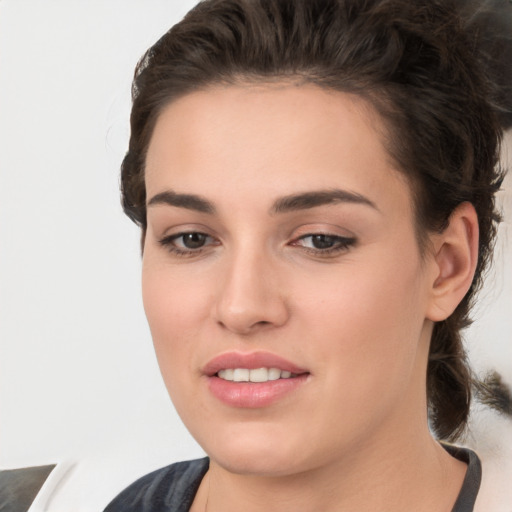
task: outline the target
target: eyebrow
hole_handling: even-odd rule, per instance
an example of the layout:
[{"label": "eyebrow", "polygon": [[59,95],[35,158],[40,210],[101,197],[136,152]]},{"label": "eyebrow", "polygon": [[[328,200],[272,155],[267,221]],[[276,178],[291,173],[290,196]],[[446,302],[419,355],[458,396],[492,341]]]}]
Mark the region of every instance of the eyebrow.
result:
[{"label": "eyebrow", "polygon": [[199,195],[177,193],[170,190],[168,190],[157,194],[150,199],[147,206],[166,205],[193,210],[203,213],[213,214],[217,211],[212,203]]},{"label": "eyebrow", "polygon": [[368,206],[378,211],[379,210],[375,203],[366,197],[358,193],[340,189],[332,189],[328,190],[324,190],[302,193],[286,196],[277,200],[272,207],[272,213],[284,213],[294,211],[314,208],[320,206],[339,203],[347,203],[358,204]]},{"label": "eyebrow", "polygon": [[[329,189],[295,194],[283,197],[276,200],[271,208],[271,213],[276,214],[302,210],[314,208],[320,206],[339,203],[348,203],[368,206],[378,211],[379,210],[375,203],[366,197],[358,193],[340,189]],[[168,190],[157,194],[149,200],[147,206],[166,205],[197,211],[201,213],[212,214],[216,214],[216,209],[213,203],[203,197],[193,194],[184,194],[175,192],[171,190]]]}]

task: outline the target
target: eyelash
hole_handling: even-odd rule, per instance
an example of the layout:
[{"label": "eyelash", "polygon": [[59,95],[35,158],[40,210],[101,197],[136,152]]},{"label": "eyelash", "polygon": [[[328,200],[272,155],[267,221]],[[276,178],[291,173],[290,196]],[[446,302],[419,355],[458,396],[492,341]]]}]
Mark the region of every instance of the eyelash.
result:
[{"label": "eyelash", "polygon": [[294,240],[291,244],[295,246],[298,245],[300,246],[299,241],[303,241],[309,238],[318,237],[330,238],[334,245],[335,246],[323,249],[306,247],[302,246],[303,250],[310,253],[321,257],[335,255],[348,251],[356,242],[356,238],[352,237],[347,237],[326,233],[310,233],[302,236]]},{"label": "eyelash", "polygon": [[[206,238],[205,240],[209,239],[214,240],[213,237],[201,232],[192,231],[188,231],[168,236],[160,240],[159,239],[159,244],[165,248],[174,255],[181,257],[190,257],[195,256],[201,254],[205,250],[207,246],[203,246],[196,248],[198,249],[182,248],[175,246],[175,241],[188,235],[198,235]],[[218,246],[218,243],[213,244]]]},{"label": "eyelash", "polygon": [[[305,252],[322,257],[326,257],[336,255],[347,251],[358,241],[353,237],[345,237],[328,233],[310,233],[301,236],[292,241],[289,245],[302,247]],[[211,245],[215,246],[220,244],[214,238],[205,233],[192,231],[170,235],[158,241],[160,245],[176,256],[183,257],[191,257],[199,255]],[[189,248],[184,249],[175,245],[175,241],[188,235],[198,235],[206,240],[210,239],[215,242],[212,244],[203,245],[195,249]],[[314,237],[322,237],[331,239],[334,246],[322,249],[302,246],[299,242]]]}]

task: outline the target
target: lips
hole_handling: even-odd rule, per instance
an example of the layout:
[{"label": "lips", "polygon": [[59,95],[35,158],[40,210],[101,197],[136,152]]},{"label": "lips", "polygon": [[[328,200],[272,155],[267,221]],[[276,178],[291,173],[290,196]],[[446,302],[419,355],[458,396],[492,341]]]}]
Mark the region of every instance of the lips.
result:
[{"label": "lips", "polygon": [[300,388],[308,379],[310,373],[291,362],[274,354],[263,352],[244,353],[230,352],[216,357],[206,364],[202,373],[207,377],[209,391],[219,400],[230,407],[247,408],[260,408],[269,406]]},{"label": "lips", "polygon": [[242,368],[250,370],[262,368],[276,368],[282,371],[286,371],[298,375],[310,372],[277,355],[266,352],[258,352],[246,353],[230,352],[218,356],[207,363],[203,369],[203,373],[209,377],[213,376],[222,370]]}]

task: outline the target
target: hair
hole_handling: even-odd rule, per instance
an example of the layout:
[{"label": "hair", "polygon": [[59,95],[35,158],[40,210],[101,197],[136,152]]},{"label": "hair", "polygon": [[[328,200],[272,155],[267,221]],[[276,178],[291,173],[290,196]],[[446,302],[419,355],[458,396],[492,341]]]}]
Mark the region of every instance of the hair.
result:
[{"label": "hair", "polygon": [[[461,330],[470,323],[469,312],[492,252],[499,215],[495,207],[494,196],[504,177],[498,164],[502,130],[512,125],[508,84],[512,83],[504,63],[512,61],[510,38],[500,36],[509,32],[512,7],[508,2],[484,2],[451,0],[203,0],[146,52],[137,65],[132,91],[131,138],[121,171],[122,202],[125,213],[142,228],[143,239],[146,231],[146,194],[144,180],[145,158],[155,123],[163,108],[178,97],[217,84],[260,83],[291,81],[357,95],[365,100],[379,113],[387,128],[385,144],[399,171],[408,178],[413,193],[419,246],[424,253],[428,233],[440,232],[447,226],[450,216],[461,203],[470,202],[477,211],[480,235],[478,261],[475,276],[469,291],[450,317],[434,325],[427,371],[427,395],[431,427],[440,439],[454,440],[462,433],[468,420],[473,378],[462,343]],[[507,20],[500,33],[494,21]],[[491,45],[488,34],[494,34]]]}]

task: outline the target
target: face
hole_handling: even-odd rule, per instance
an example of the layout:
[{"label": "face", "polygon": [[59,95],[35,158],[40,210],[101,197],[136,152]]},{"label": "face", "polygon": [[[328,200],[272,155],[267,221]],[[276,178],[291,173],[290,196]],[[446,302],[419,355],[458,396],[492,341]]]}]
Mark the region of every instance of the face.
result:
[{"label": "face", "polygon": [[425,373],[431,322],[426,319],[432,278],[428,260],[422,260],[416,240],[410,187],[394,167],[380,140],[383,128],[376,114],[359,98],[310,86],[283,85],[218,87],[190,94],[168,105],[158,119],[147,155],[146,180],[148,203],[148,224],[143,257],[143,299],[161,371],[170,395],[184,423],[216,464],[236,472],[281,475],[334,464],[364,450],[387,446],[418,428],[426,428]]}]

